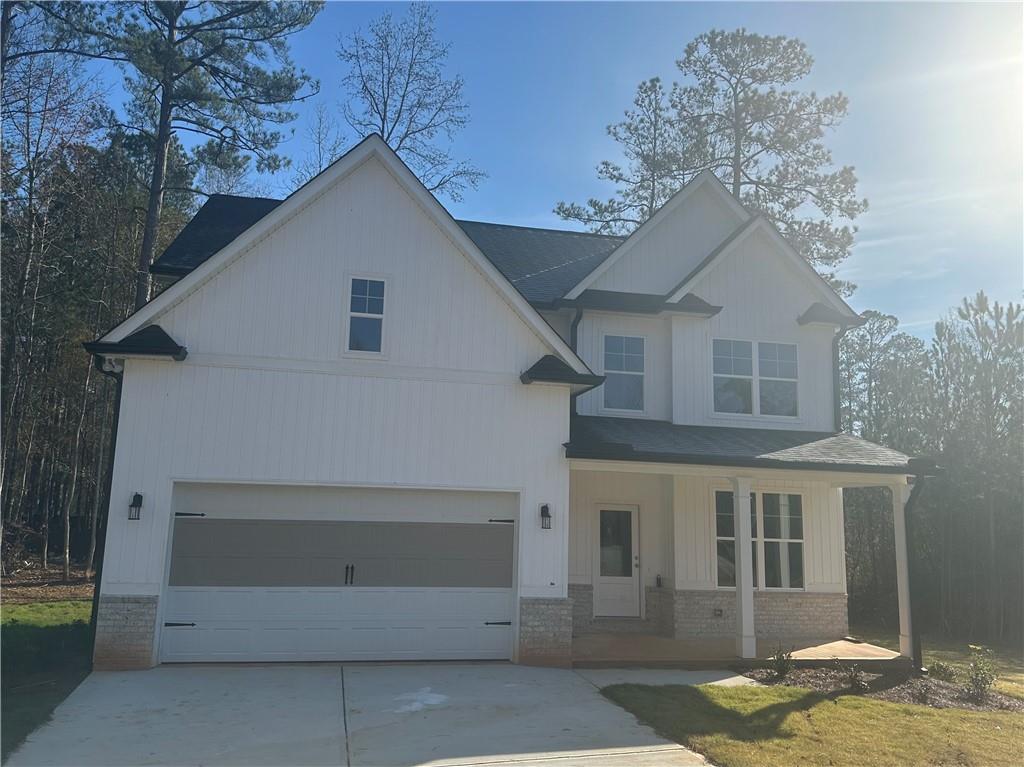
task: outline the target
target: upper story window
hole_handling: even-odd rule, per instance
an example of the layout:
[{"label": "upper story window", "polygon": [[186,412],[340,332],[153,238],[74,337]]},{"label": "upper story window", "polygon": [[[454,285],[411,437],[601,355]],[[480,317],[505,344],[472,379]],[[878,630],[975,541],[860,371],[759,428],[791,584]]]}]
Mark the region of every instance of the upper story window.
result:
[{"label": "upper story window", "polygon": [[796,344],[757,342],[757,356],[754,355],[754,343],[750,341],[715,339],[713,343],[713,386],[714,412],[719,413],[795,417],[798,413],[798,369]]},{"label": "upper story window", "polygon": [[645,341],[643,337],[605,335],[604,340],[604,370],[606,379],[603,385],[604,408],[609,409],[642,412],[644,408],[644,399]]},{"label": "upper story window", "polygon": [[351,283],[350,306],[347,349],[351,352],[368,353],[382,353],[385,288],[385,281],[380,279],[352,278]]},{"label": "upper story window", "polygon": [[797,417],[797,346],[792,344],[758,343],[758,377],[760,414]]}]

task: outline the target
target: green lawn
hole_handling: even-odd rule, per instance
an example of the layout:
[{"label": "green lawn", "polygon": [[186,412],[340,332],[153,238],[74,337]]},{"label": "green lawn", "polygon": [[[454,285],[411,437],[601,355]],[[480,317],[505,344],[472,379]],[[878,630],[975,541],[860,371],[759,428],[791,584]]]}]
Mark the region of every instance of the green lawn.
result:
[{"label": "green lawn", "polygon": [[[1024,658],[1022,648],[992,647],[992,660],[998,676],[994,689],[1005,694],[1024,699]],[[967,666],[970,660],[969,644],[965,641],[926,635],[922,635],[922,644],[925,668],[938,661],[963,669]],[[898,651],[898,636],[875,629],[862,627],[852,630],[853,635],[869,643]]]},{"label": "green lawn", "polygon": [[2,698],[1,759],[5,759],[30,733],[49,718],[53,710],[89,674],[89,620],[91,613],[91,601],[63,601],[22,605],[5,605],[0,608],[0,642],[2,646],[2,677],[0,683]]},{"label": "green lawn", "polygon": [[699,752],[719,767],[790,767],[794,765],[830,765],[834,767],[870,765],[958,765],[1020,765],[1024,756],[1024,716],[1007,712],[982,713],[897,704],[855,696],[829,697],[810,690],[783,686],[758,687],[617,685],[603,689],[604,694],[664,736]]}]

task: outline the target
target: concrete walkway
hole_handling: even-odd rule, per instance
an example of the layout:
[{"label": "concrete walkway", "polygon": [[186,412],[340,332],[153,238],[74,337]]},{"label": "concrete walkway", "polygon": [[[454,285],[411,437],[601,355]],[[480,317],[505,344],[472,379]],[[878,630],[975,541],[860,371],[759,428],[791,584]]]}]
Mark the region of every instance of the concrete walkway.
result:
[{"label": "concrete walkway", "polygon": [[546,765],[550,767],[608,767],[620,765],[679,767],[706,764],[700,756],[660,737],[599,694],[599,687],[622,682],[653,684],[736,683],[730,673],[610,669],[580,671],[535,668],[501,663],[411,663],[407,664],[200,665],[166,666],[142,672],[100,672],[90,675],[56,711],[52,720],[35,732],[7,762],[12,767],[47,765],[325,765],[409,767],[416,765]]}]

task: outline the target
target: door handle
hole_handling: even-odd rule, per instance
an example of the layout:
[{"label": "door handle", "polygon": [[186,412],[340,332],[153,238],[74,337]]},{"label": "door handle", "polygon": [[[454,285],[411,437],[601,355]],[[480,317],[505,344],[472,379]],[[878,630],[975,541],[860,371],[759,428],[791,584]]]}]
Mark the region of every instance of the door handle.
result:
[{"label": "door handle", "polygon": [[345,565],[345,578],[344,582],[347,586],[350,582],[350,573],[351,565]]}]

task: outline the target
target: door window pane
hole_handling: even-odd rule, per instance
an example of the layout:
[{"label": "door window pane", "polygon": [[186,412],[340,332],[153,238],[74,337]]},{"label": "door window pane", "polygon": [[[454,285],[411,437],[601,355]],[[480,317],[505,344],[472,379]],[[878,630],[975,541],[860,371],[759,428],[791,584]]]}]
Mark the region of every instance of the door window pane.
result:
[{"label": "door window pane", "polygon": [[600,575],[606,577],[632,577],[633,544],[632,539],[632,512],[621,510],[600,510]]}]

